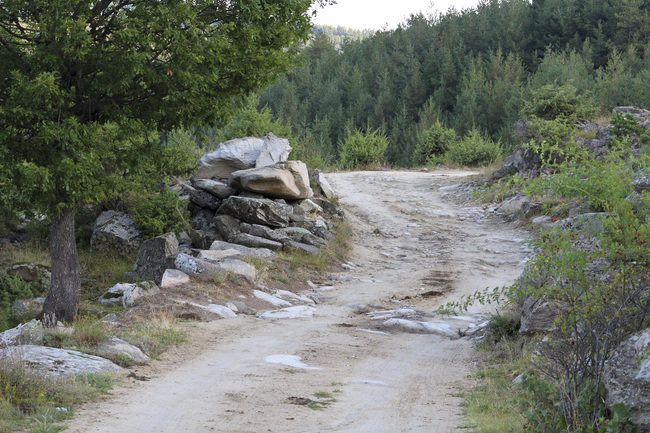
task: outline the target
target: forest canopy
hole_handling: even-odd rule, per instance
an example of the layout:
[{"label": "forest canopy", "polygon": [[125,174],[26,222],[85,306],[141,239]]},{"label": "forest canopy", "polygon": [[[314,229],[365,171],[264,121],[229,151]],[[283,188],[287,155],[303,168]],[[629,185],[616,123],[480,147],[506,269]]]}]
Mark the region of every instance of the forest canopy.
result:
[{"label": "forest canopy", "polygon": [[348,131],[381,129],[390,141],[383,162],[397,167],[412,165],[419,137],[439,120],[462,136],[475,129],[509,150],[513,145],[512,128],[515,121],[521,118],[521,110],[533,91],[547,85],[573,85],[579,97],[602,113],[622,104],[646,106],[650,99],[650,0],[483,0],[478,6],[459,11],[454,9],[433,16],[413,15],[395,30],[377,32],[363,39],[346,38],[337,50],[337,41],[318,31],[303,51],[303,62],[260,93],[257,108],[269,107],[275,121],[290,125],[295,139],[305,150],[305,156],[332,162],[337,159],[339,145],[344,142]]}]

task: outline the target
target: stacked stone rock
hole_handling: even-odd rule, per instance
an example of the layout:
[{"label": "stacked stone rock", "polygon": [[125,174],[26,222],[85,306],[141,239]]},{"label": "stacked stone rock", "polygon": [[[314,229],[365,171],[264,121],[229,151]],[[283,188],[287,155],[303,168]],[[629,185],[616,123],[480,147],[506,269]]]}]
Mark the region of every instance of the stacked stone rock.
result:
[{"label": "stacked stone rock", "polygon": [[[324,177],[317,169],[309,173],[304,162],[287,160],[292,149],[288,141],[270,134],[262,138],[247,137],[221,143],[214,152],[205,155],[201,158],[197,174],[189,183],[180,182],[172,187],[187,204],[191,214],[190,224],[192,228],[190,235],[180,240],[172,232],[143,242],[130,228],[114,226],[105,222],[127,225],[130,220],[113,212],[99,218],[93,236],[92,244],[99,249],[106,243],[111,250],[118,243],[115,236],[123,233],[126,246],[119,250],[139,250],[131,278],[137,281],[151,280],[160,285],[164,280],[174,285],[171,273],[164,279],[165,271],[174,268],[190,275],[223,273],[253,281],[256,275],[256,269],[242,261],[243,257],[252,255],[263,258],[272,257],[275,251],[298,250],[316,254],[333,236],[330,230],[330,224],[321,214],[326,213],[335,218],[342,218],[341,210],[326,200],[334,197],[334,193]],[[309,181],[320,193],[315,198]]]},{"label": "stacked stone rock", "polygon": [[[217,240],[255,248],[265,248],[273,251],[297,249],[314,253],[332,237],[327,221],[318,215],[324,209],[316,203],[322,199],[311,200],[314,194],[310,186],[310,178],[306,165],[300,161],[289,161],[288,157],[292,149],[288,141],[270,134],[262,138],[247,138],[232,140],[220,144],[215,151],[201,158],[197,175],[191,179],[191,185],[180,185],[180,192],[191,204],[193,228],[192,243],[195,248],[207,249]],[[315,174],[316,185],[323,185],[320,190],[331,196],[333,192],[321,174]]]}]

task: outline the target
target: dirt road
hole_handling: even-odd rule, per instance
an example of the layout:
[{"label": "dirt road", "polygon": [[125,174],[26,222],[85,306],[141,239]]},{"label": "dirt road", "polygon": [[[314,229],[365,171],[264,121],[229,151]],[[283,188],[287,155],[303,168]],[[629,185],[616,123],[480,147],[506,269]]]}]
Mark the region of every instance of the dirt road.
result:
[{"label": "dirt road", "polygon": [[409,333],[380,326],[388,319],[440,323],[428,314],[442,304],[483,288],[510,284],[521,272],[523,259],[531,253],[523,243],[526,235],[471,204],[458,204],[459,183],[471,172],[446,170],[433,172],[359,172],[331,174],[327,176],[351,218],[354,234],[354,251],[347,269],[323,276],[314,292],[323,300],[307,318],[269,320],[246,316],[195,325],[192,343],[167,352],[163,362],[145,370],[153,379],[145,382],[134,381],[115,391],[109,400],[86,405],[69,424],[69,432],[255,432],[453,432],[459,425],[460,399],[454,396],[458,390],[471,384],[473,344],[468,337],[458,338],[457,329],[472,327],[483,320],[479,306],[468,317],[450,321],[455,337]]}]

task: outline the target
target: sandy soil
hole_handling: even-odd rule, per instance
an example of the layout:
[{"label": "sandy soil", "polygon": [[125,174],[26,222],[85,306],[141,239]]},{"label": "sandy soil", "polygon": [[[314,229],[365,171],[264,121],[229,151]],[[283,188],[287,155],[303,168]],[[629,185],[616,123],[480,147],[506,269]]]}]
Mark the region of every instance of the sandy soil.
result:
[{"label": "sandy soil", "polygon": [[[428,335],[378,331],[380,323],[352,308],[348,304],[372,305],[371,309],[411,307],[431,312],[442,304],[488,286],[500,286],[512,283],[522,270],[522,262],[530,252],[523,243],[526,235],[472,204],[457,201],[458,184],[472,172],[447,170],[431,172],[356,172],[331,174],[327,176],[349,214],[354,231],[353,269],[323,275],[319,285],[334,288],[314,291],[323,299],[312,318],[272,320],[240,315],[236,318],[192,325],[190,344],[169,350],[160,361],[137,371],[151,377],[150,381],[131,380],[102,401],[88,403],[69,424],[69,432],[381,432],[453,432],[460,426],[458,390],[471,386],[473,343],[468,337],[457,339]],[[309,369],[266,362],[264,358],[275,355],[296,355]],[[335,400],[318,411],[296,403],[295,397],[324,402],[328,397],[315,398],[316,393],[330,393]],[[486,307],[473,307],[473,313],[486,312]]]}]

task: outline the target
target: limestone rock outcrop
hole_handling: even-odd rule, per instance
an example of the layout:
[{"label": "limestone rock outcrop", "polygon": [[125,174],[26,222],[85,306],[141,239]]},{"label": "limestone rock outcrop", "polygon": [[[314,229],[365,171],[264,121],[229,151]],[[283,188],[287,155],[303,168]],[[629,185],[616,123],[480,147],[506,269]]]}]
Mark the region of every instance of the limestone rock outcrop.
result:
[{"label": "limestone rock outcrop", "polygon": [[248,137],[231,140],[221,143],[214,152],[205,155],[200,159],[197,177],[204,179],[215,178],[226,179],[235,171],[268,165],[287,160],[288,156],[292,149],[287,140],[279,138],[271,133],[262,138]]}]

